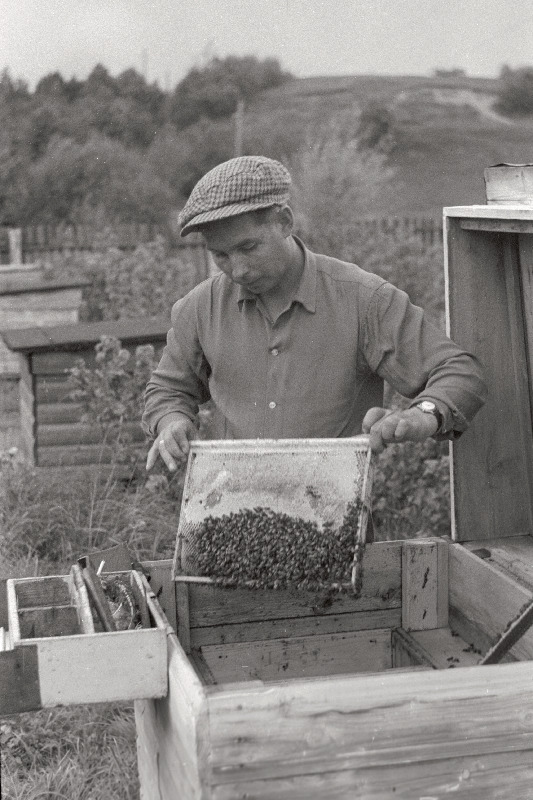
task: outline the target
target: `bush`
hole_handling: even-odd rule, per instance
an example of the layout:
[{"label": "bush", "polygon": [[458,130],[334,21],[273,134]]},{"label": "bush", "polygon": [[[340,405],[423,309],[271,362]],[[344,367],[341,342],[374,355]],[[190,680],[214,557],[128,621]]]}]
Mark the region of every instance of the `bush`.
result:
[{"label": "bush", "polygon": [[507,66],[503,66],[500,76],[500,81],[501,87],[498,95],[498,99],[494,107],[499,113],[510,116],[521,116],[533,114],[533,67],[524,67],[513,70]]}]

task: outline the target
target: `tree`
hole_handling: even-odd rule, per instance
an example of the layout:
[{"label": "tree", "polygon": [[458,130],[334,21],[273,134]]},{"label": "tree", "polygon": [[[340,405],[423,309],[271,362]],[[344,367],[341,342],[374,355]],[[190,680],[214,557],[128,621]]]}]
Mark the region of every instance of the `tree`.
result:
[{"label": "tree", "polygon": [[373,102],[365,106],[362,111],[359,121],[357,132],[357,137],[359,141],[359,148],[366,149],[375,150],[382,153],[390,153],[394,147],[395,143],[394,129],[395,125],[395,120],[392,111],[384,105]]},{"label": "tree", "polygon": [[506,65],[502,69],[500,75],[500,87],[495,108],[499,113],[509,116],[521,116],[533,114],[533,67],[524,67],[514,70]]},{"label": "tree", "polygon": [[260,91],[279,85],[293,77],[288,73],[283,71],[278,61],[270,58],[262,61],[253,56],[238,57],[230,56],[224,59],[212,58],[205,67],[192,69],[177,86],[170,104],[170,118],[178,129],[183,129],[204,117],[214,119],[231,115],[235,110],[239,99],[249,100]]}]

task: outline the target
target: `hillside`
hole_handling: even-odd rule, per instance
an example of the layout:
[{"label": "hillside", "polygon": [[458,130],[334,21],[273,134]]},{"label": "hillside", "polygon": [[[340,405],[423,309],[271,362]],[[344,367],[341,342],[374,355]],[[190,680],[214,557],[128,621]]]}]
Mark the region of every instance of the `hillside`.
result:
[{"label": "hillside", "polygon": [[380,208],[372,207],[370,214],[410,215],[439,215],[443,206],[484,202],[483,169],[498,162],[533,162],[533,118],[517,121],[498,116],[492,109],[498,85],[497,80],[465,77],[361,76],[300,78],[263,94],[251,111],[259,116],[286,113],[312,121],[330,119],[340,112],[363,107],[370,102],[384,104],[392,111],[395,121],[395,146],[388,158],[396,173],[393,196],[383,201]]}]

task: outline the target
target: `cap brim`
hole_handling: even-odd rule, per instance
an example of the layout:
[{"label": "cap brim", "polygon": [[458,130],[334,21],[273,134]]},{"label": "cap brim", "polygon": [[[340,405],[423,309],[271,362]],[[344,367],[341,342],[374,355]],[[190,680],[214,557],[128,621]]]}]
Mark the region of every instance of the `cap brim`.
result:
[{"label": "cap brim", "polygon": [[282,205],[288,202],[289,198],[285,193],[284,195],[270,196],[267,200],[226,205],[219,208],[204,212],[197,215],[187,222],[181,229],[180,233],[181,237],[185,237],[190,233],[197,231],[205,224],[216,221],[277,205]]}]

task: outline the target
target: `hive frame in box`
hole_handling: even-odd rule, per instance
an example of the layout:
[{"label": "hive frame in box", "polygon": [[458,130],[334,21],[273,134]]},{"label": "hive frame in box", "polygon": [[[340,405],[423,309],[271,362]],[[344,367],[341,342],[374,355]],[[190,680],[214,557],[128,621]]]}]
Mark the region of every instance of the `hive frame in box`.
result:
[{"label": "hive frame in box", "polygon": [[165,696],[168,684],[166,639],[172,630],[144,576],[136,571],[103,574],[106,578],[115,574],[129,578],[146,628],[105,632],[96,631],[86,601],[76,584],[73,570],[70,575],[35,578],[8,579],[7,589],[10,642],[9,651],[1,654],[7,669],[13,671],[13,682],[7,684],[2,713],[11,713],[61,705],[134,700],[140,698]]},{"label": "hive frame in box", "polygon": [[[198,441],[191,444],[184,482],[183,497],[174,556],[173,577],[178,583],[214,583],[210,576],[191,575],[184,565],[184,544],[189,534],[193,534],[193,526],[211,513],[211,509],[222,502],[225,508],[221,513],[228,513],[264,505],[275,511],[281,511],[292,516],[297,516],[296,505],[303,518],[315,518],[321,525],[328,514],[340,521],[340,509],[346,510],[348,503],[355,498],[362,500],[355,537],[351,579],[351,587],[356,594],[360,590],[362,559],[369,515],[373,473],[372,455],[368,435],[331,439],[233,440]],[[295,468],[290,462],[298,459],[298,466],[316,481],[325,483],[325,477],[317,475],[318,468],[327,472],[330,493],[335,496],[335,505],[330,495],[326,506],[317,510],[315,496],[313,502],[306,502],[301,495],[296,500],[293,494],[308,492],[309,486],[301,473],[294,476]],[[235,466],[241,457],[246,464],[255,457],[262,459],[260,479],[255,483],[249,466],[243,479],[235,474],[229,476],[226,462],[219,459],[227,458]],[[283,476],[294,481],[291,485],[292,495],[285,500],[277,484],[279,473],[272,474],[278,465],[283,467]],[[354,475],[347,469],[343,475],[332,473],[331,468],[353,468]],[[210,471],[209,460],[219,463]],[[216,493],[218,497],[210,506],[209,499]],[[273,464],[267,468],[264,463],[270,459]],[[204,462],[199,468],[199,460]]]}]

